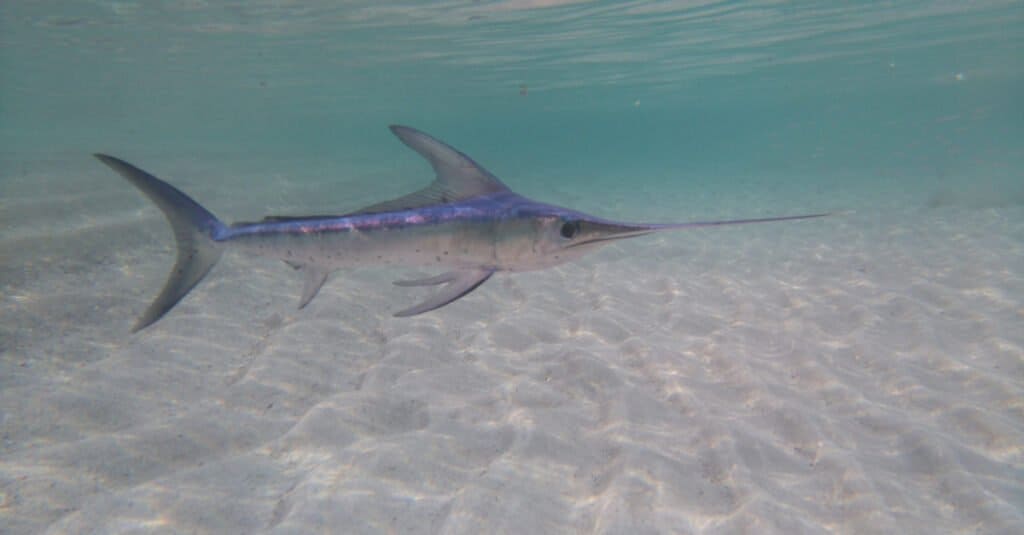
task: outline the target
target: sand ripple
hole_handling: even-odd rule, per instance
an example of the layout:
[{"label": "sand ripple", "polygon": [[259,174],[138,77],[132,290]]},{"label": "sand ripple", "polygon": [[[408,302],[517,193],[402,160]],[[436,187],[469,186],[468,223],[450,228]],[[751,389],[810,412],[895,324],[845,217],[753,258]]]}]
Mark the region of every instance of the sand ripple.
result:
[{"label": "sand ripple", "polygon": [[[335,277],[307,310],[294,310],[300,285],[281,264],[227,257],[205,284],[164,320],[139,336],[127,330],[164,274],[170,251],[144,236],[119,242],[82,235],[81,248],[58,256],[25,252],[33,276],[5,279],[2,307],[0,520],[10,532],[162,531],[219,533],[336,531],[350,533],[641,532],[817,532],[894,533],[927,530],[1017,532],[1024,530],[1024,386],[1021,257],[1019,208],[1003,218],[994,210],[917,214],[924,226],[885,211],[769,230],[701,232],[616,245],[582,263],[538,273],[497,278],[466,299],[435,314],[400,320],[388,315],[415,297],[389,285],[395,274],[359,270]],[[9,251],[22,240],[17,233],[2,244]],[[122,228],[115,215],[102,228]]]}]

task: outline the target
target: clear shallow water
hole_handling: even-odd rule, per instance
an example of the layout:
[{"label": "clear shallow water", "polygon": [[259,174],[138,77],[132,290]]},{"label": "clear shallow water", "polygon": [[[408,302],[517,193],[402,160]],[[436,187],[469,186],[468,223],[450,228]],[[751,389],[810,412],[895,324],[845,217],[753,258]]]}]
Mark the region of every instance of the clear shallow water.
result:
[{"label": "clear shallow water", "polygon": [[3,147],[10,151],[165,151],[171,154],[214,150],[251,158],[260,153],[349,160],[395,153],[384,124],[400,122],[504,148],[487,160],[496,167],[524,159],[540,165],[573,160],[578,176],[607,165],[669,167],[684,173],[729,163],[757,168],[822,161],[814,172],[859,164],[893,167],[966,159],[996,151],[988,160],[1011,157],[1022,128],[1014,98],[1021,90],[1021,11],[1019,2],[895,2],[883,8],[870,3],[682,2],[441,2],[425,8],[419,2],[255,3],[36,2],[11,5],[3,13],[2,62]]},{"label": "clear shallow water", "polygon": [[[3,431],[0,514],[17,531],[103,528],[228,530],[403,527],[464,533],[483,530],[710,531],[926,530],[936,523],[967,531],[1021,527],[1021,355],[1024,126],[1024,7],[1018,2],[777,3],[773,2],[507,2],[416,3],[23,2],[0,9],[0,403]],[[359,271],[337,277],[308,311],[292,310],[299,287],[285,267],[231,257],[156,330],[131,338],[128,328],[159,286],[170,262],[169,236],[157,212],[88,155],[99,150],[126,158],[182,187],[228,221],[264,214],[345,211],[406,192],[428,181],[429,169],[386,131],[391,122],[419,127],[467,152],[523,194],[611,217],[660,221],[854,209],[827,223],[661,238],[614,247],[578,265],[494,282],[444,314],[403,322],[387,317],[413,297],[390,288],[394,273]]]}]

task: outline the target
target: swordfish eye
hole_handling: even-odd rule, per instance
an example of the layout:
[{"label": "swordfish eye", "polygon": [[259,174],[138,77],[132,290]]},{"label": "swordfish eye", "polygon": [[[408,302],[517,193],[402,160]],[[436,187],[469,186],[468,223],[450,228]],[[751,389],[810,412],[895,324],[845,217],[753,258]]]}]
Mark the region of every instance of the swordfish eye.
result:
[{"label": "swordfish eye", "polygon": [[563,238],[568,239],[574,238],[577,234],[580,228],[580,221],[567,221],[562,224],[560,231],[560,234]]}]

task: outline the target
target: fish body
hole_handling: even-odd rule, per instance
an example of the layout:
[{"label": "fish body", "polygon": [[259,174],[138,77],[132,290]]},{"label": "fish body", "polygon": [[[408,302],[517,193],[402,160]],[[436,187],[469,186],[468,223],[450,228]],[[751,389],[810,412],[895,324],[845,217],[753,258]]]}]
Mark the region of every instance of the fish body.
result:
[{"label": "fish body", "polygon": [[447,270],[438,276],[394,283],[400,286],[444,286],[428,300],[395,314],[408,317],[438,308],[465,296],[497,272],[516,272],[543,269],[571,261],[611,241],[664,230],[814,218],[824,213],[754,219],[659,224],[625,223],[592,216],[574,210],[531,200],[516,193],[466,155],[423,132],[404,126],[390,127],[399,139],[422,155],[433,166],[437,178],[423,190],[343,215],[269,216],[258,222],[226,224],[178,189],[125,161],[101,153],[95,156],[133,184],[162,210],[173,229],[178,251],[177,260],[162,291],[133,328],[136,332],[159,320],[209,272],[226,249],[282,260],[303,274],[305,283],[299,306],[308,305],[333,271],[353,266],[386,265],[409,267],[433,267]]}]

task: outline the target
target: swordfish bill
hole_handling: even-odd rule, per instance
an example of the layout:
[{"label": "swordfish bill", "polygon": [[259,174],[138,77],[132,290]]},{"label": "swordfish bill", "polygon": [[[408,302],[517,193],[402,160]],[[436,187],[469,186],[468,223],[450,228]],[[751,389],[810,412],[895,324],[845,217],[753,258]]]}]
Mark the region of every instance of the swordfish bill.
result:
[{"label": "swordfish bill", "polygon": [[414,128],[394,125],[389,128],[405,144],[427,160],[437,176],[426,188],[342,215],[268,216],[259,221],[225,224],[183,192],[143,170],[113,156],[96,153],[96,157],[135,186],[161,210],[172,228],[177,250],[175,263],[162,290],[136,323],[132,332],[146,328],[164,316],[208,274],[226,249],[282,260],[305,277],[299,308],[305,307],[317,294],[332,272],[345,267],[376,265],[443,269],[438,276],[394,282],[403,287],[431,286],[440,288],[423,302],[394,314],[400,317],[417,315],[440,308],[474,291],[495,273],[539,270],[569,262],[614,241],[663,231],[715,226],[799,220],[822,217],[825,213],[717,221],[697,221],[678,223],[627,223],[592,216],[567,208],[530,200],[512,191],[494,175],[456,149]]}]

